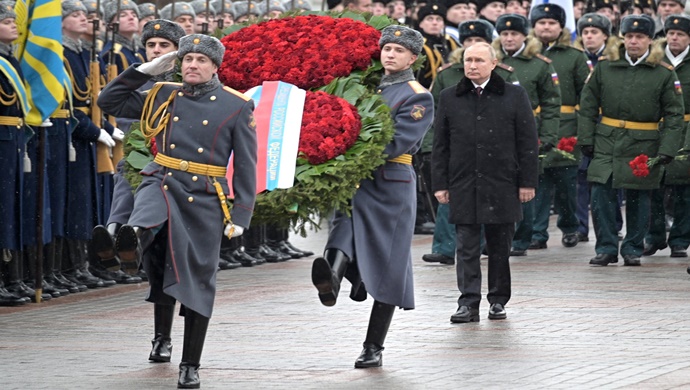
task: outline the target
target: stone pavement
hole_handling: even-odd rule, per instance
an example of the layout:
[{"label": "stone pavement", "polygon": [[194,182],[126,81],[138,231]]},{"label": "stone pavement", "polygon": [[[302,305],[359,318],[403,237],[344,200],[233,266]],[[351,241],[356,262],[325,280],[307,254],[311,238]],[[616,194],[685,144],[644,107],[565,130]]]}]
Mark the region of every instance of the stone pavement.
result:
[{"label": "stone pavement", "polygon": [[[420,256],[430,250],[431,236],[414,236],[413,249],[417,309],[396,312],[386,344],[383,368],[362,370],[352,368],[366,331],[371,298],[362,305],[349,300],[346,292],[335,307],[322,307],[310,282],[310,258],[219,272],[216,305],[202,359],[201,381],[203,389],[442,389],[459,388],[580,389],[603,388],[659,389],[690,388],[690,276],[684,271],[689,260],[670,258],[668,249],[644,259],[642,267],[623,267],[621,263],[603,268],[589,267],[587,261],[594,253],[594,242],[581,243],[573,249],[560,246],[560,233],[553,230],[548,249],[529,251],[528,257],[512,258],[513,297],[507,307],[508,320],[488,321],[488,304],[482,303],[480,323],[450,324],[449,318],[456,308],[457,291],[453,267],[423,263]],[[144,284],[96,290],[17,308],[0,308],[0,370],[3,389],[175,389],[182,342],[183,318],[176,317],[173,330],[173,363],[153,364],[147,361],[152,335],[152,305],[143,301],[148,286]],[[304,238],[294,237],[290,240],[298,246],[320,253],[326,238],[325,229]]]}]

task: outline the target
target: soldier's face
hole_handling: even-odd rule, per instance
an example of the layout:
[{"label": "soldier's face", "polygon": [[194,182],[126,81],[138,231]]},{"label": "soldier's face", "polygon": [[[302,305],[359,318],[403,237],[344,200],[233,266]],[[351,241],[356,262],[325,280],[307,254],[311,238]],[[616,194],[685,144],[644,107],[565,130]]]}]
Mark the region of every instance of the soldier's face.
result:
[{"label": "soldier's face", "polygon": [[683,13],[684,9],[682,5],[677,2],[670,0],[663,0],[659,2],[658,8],[658,12],[659,16],[663,19],[673,14],[679,14]]},{"label": "soldier's face", "polygon": [[139,22],[137,14],[134,10],[125,10],[120,12],[119,21],[119,32],[125,34],[132,34],[138,32],[139,26]]},{"label": "soldier's face", "polygon": [[183,28],[183,29],[187,35],[195,33],[194,32],[194,20],[192,16],[188,15],[182,15],[176,18],[175,18],[174,22],[178,24],[179,26]]},{"label": "soldier's face", "polygon": [[594,27],[585,27],[582,32],[581,37],[582,35],[583,46],[589,51],[594,53],[602,47],[608,38],[600,28]]},{"label": "soldier's face", "polygon": [[537,38],[544,42],[552,42],[556,40],[560,35],[562,31],[562,27],[560,26],[559,22],[553,19],[545,18],[537,21],[534,27],[534,33]]},{"label": "soldier's face", "polygon": [[152,37],[147,40],[145,45],[146,55],[147,59],[150,61],[161,56],[170,52],[176,50],[175,45],[170,41],[164,38],[156,37]]},{"label": "soldier's face", "polygon": [[7,44],[11,44],[14,40],[18,38],[18,32],[15,20],[14,18],[7,18],[0,21],[0,41]]},{"label": "soldier's face", "polygon": [[187,53],[182,60],[181,71],[184,82],[193,85],[204,83],[210,81],[215,73],[216,73],[218,68],[211,60],[208,56],[198,53]]},{"label": "soldier's face", "polygon": [[467,4],[462,3],[458,3],[449,8],[446,15],[446,19],[451,23],[455,24],[459,24],[465,21],[470,20],[474,20],[476,17],[476,11]]},{"label": "soldier's face", "polygon": [[629,56],[634,58],[638,58],[644,54],[648,50],[652,40],[648,35],[640,33],[634,32],[630,32],[625,34],[624,39],[624,45],[627,52]]},{"label": "soldier's face", "polygon": [[381,61],[384,68],[385,74],[393,74],[409,68],[417,60],[417,55],[413,54],[410,50],[398,44],[392,43],[386,43],[381,50]]},{"label": "soldier's face", "polygon": [[195,33],[202,33],[203,23],[207,23],[208,27],[208,31],[212,31],[213,30],[212,21],[208,18],[207,17],[205,13],[201,13],[196,15],[195,20],[195,24],[194,29]]},{"label": "soldier's face", "polygon": [[496,66],[498,62],[496,58],[492,58],[490,50],[486,43],[486,45],[474,45],[464,51],[464,66],[465,76],[477,84],[481,84],[490,78],[491,72]]},{"label": "soldier's face", "polygon": [[521,15],[527,17],[527,12],[525,8],[523,6],[521,1],[519,0],[510,0],[506,6],[505,14],[506,13],[512,13]]},{"label": "soldier's face", "polygon": [[499,37],[501,44],[502,48],[507,52],[512,54],[521,48],[526,39],[526,36],[519,32],[512,30],[506,30],[501,32]]},{"label": "soldier's face", "polygon": [[684,51],[690,44],[690,35],[681,30],[671,29],[673,30],[668,30],[666,36],[669,49],[674,55],[677,55]]},{"label": "soldier's face", "polygon": [[82,11],[76,11],[78,12],[73,12],[65,17],[62,22],[62,26],[63,32],[70,36],[78,36],[87,32],[88,28],[88,20],[85,13]]},{"label": "soldier's face", "polygon": [[490,3],[486,6],[479,12],[481,16],[492,22],[496,22],[497,18],[505,13],[505,4],[499,1],[495,1]]},{"label": "soldier's face", "polygon": [[600,9],[595,12],[606,17],[613,23],[615,22],[616,16],[612,8],[604,7]]},{"label": "soldier's face", "polygon": [[427,15],[419,24],[419,28],[427,34],[432,35],[439,35],[443,32],[444,28],[444,21],[442,16],[436,15]]},{"label": "soldier's face", "polygon": [[379,2],[372,3],[372,7],[371,11],[374,17],[375,16],[380,16],[385,15],[387,14],[387,10],[385,6],[382,2],[378,1]]}]

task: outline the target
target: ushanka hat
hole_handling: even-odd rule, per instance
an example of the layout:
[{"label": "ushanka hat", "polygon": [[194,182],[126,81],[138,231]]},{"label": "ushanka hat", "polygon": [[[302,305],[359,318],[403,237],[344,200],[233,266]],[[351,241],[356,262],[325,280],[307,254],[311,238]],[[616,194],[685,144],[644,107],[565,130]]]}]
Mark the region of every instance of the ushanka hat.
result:
[{"label": "ushanka hat", "polygon": [[165,6],[159,11],[159,15],[161,19],[165,19],[173,21],[179,17],[185,15],[195,18],[196,15],[191,5],[185,2],[176,2],[173,15],[172,3]]},{"label": "ushanka hat", "polygon": [[[110,23],[118,12],[118,0],[108,1],[104,6],[104,17],[106,23]],[[119,10],[120,12],[128,10],[132,10],[139,18],[139,12],[138,5],[131,0],[119,0]]]},{"label": "ushanka hat", "polygon": [[162,19],[157,19],[147,22],[143,27],[141,35],[141,43],[145,46],[148,40],[155,37],[167,39],[177,46],[181,38],[186,35],[184,29],[176,23]]},{"label": "ushanka hat", "polygon": [[307,0],[287,0],[283,2],[284,7],[288,10],[296,10],[311,11],[312,9],[311,3]]},{"label": "ushanka hat", "polygon": [[628,15],[622,19],[621,24],[620,31],[622,35],[633,32],[641,33],[647,35],[651,38],[653,38],[655,34],[655,24],[654,20],[650,17],[646,15]]},{"label": "ushanka hat", "polygon": [[418,16],[418,21],[421,23],[427,16],[432,15],[436,15],[440,16],[444,19],[446,17],[447,9],[444,5],[436,2],[431,2],[426,4],[418,10],[417,14]]},{"label": "ushanka hat", "polygon": [[526,36],[528,35],[529,31],[529,25],[528,21],[524,16],[517,14],[503,14],[497,18],[496,23],[496,30],[499,34],[503,31],[509,31],[507,30],[515,31],[519,32]]},{"label": "ushanka hat", "polygon": [[260,12],[264,15],[269,13],[270,12],[276,11],[281,13],[285,13],[286,9],[283,4],[280,0],[270,0],[268,5],[268,9],[266,9],[266,3],[267,2],[263,1],[259,4],[259,8]]},{"label": "ushanka hat", "polygon": [[139,15],[141,19],[151,16],[155,16],[156,10],[156,5],[152,3],[142,3],[138,5]]},{"label": "ushanka hat", "polygon": [[684,32],[690,35],[690,17],[684,14],[675,14],[677,15],[672,15],[667,18],[664,24],[664,29],[666,32],[670,30],[679,30]]},{"label": "ushanka hat", "polygon": [[385,44],[392,43],[398,44],[406,48],[416,55],[420,54],[424,45],[424,39],[420,32],[410,28],[400,25],[393,25],[383,28],[379,42],[379,47],[382,48]]},{"label": "ushanka hat", "polygon": [[183,59],[186,54],[193,53],[198,53],[203,54],[210,58],[213,63],[217,66],[221,65],[225,51],[225,47],[217,38],[202,34],[191,34],[181,38],[179,42],[177,58]]},{"label": "ushanka hat", "polygon": [[233,14],[236,19],[246,15],[250,15],[261,16],[261,10],[260,10],[257,2],[253,2],[249,3],[248,1],[239,1],[233,3]]},{"label": "ushanka hat", "polygon": [[494,28],[492,24],[485,20],[475,20],[465,21],[459,24],[458,29],[459,36],[459,40],[462,45],[465,39],[472,37],[478,37],[484,39],[487,43],[491,43],[493,39]]},{"label": "ushanka hat", "polygon": [[[86,14],[87,10],[86,5],[82,1],[78,0],[64,0],[60,3],[62,3],[62,18],[64,18],[71,14],[75,12],[82,11]],[[8,2],[2,2],[5,3],[10,3]]]},{"label": "ushanka hat", "polygon": [[601,30],[608,36],[610,36],[612,32],[612,24],[608,18],[598,13],[587,13],[580,18],[577,23],[577,29],[578,35],[582,35],[583,29],[589,27],[593,27],[597,28]]},{"label": "ushanka hat", "polygon": [[565,10],[561,7],[555,4],[551,3],[544,3],[536,6],[531,10],[530,15],[530,20],[533,28],[535,26],[536,22],[542,19],[555,19],[560,25],[562,29],[565,26],[566,18]]},{"label": "ushanka hat", "polygon": [[[195,0],[188,3],[190,4],[190,5],[193,9],[196,15],[198,15],[202,13],[205,13],[207,9],[206,6],[206,0]],[[209,5],[208,10],[211,16],[212,15],[216,15],[216,11],[213,5],[212,5],[209,0]]]}]

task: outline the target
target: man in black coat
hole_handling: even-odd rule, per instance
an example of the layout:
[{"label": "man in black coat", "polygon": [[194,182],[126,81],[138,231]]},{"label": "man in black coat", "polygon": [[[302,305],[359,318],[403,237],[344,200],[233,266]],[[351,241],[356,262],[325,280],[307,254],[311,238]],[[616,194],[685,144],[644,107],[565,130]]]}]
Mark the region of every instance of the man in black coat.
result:
[{"label": "man in black coat", "polygon": [[522,218],[521,202],[529,202],[534,196],[538,178],[538,148],[536,124],[528,96],[523,88],[507,83],[493,71],[497,63],[495,50],[487,43],[477,43],[465,51],[464,60],[465,77],[454,87],[445,88],[441,93],[435,124],[435,132],[432,159],[432,188],[439,203],[450,203],[450,222],[456,224],[457,256],[457,282],[461,293],[458,311],[450,317],[453,323],[478,322],[481,297],[480,243],[481,224],[485,225],[486,247],[489,257],[488,293],[487,298],[490,304],[489,319],[506,319],[505,307],[511,295],[510,267],[508,261],[515,223]]}]

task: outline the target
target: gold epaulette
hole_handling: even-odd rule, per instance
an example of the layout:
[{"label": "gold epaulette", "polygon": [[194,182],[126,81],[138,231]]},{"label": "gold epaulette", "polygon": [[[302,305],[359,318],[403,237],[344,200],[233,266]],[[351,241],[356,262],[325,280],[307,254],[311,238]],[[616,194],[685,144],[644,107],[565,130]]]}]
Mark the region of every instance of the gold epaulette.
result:
[{"label": "gold epaulette", "polygon": [[513,72],[514,70],[514,68],[513,67],[508,65],[501,62],[500,62],[496,65],[499,67],[509,72]]},{"label": "gold epaulette", "polygon": [[536,54],[536,57],[540,59],[549,64],[553,63],[551,62],[553,61],[549,58],[541,54]]},{"label": "gold epaulette", "polygon": [[122,45],[118,43],[114,43],[113,45],[113,49],[114,53],[119,54],[121,52],[122,46]]},{"label": "gold epaulette", "polygon": [[426,88],[424,88],[421,84],[416,81],[412,80],[413,81],[409,81],[408,84],[413,90],[416,94],[424,93],[428,92]]},{"label": "gold epaulette", "polygon": [[244,94],[229,87],[225,86],[222,89],[244,100],[245,101],[249,101],[250,99],[249,97]]},{"label": "gold epaulette", "polygon": [[669,70],[672,71],[674,70],[674,67],[670,64],[667,63],[661,60],[659,64]]}]

